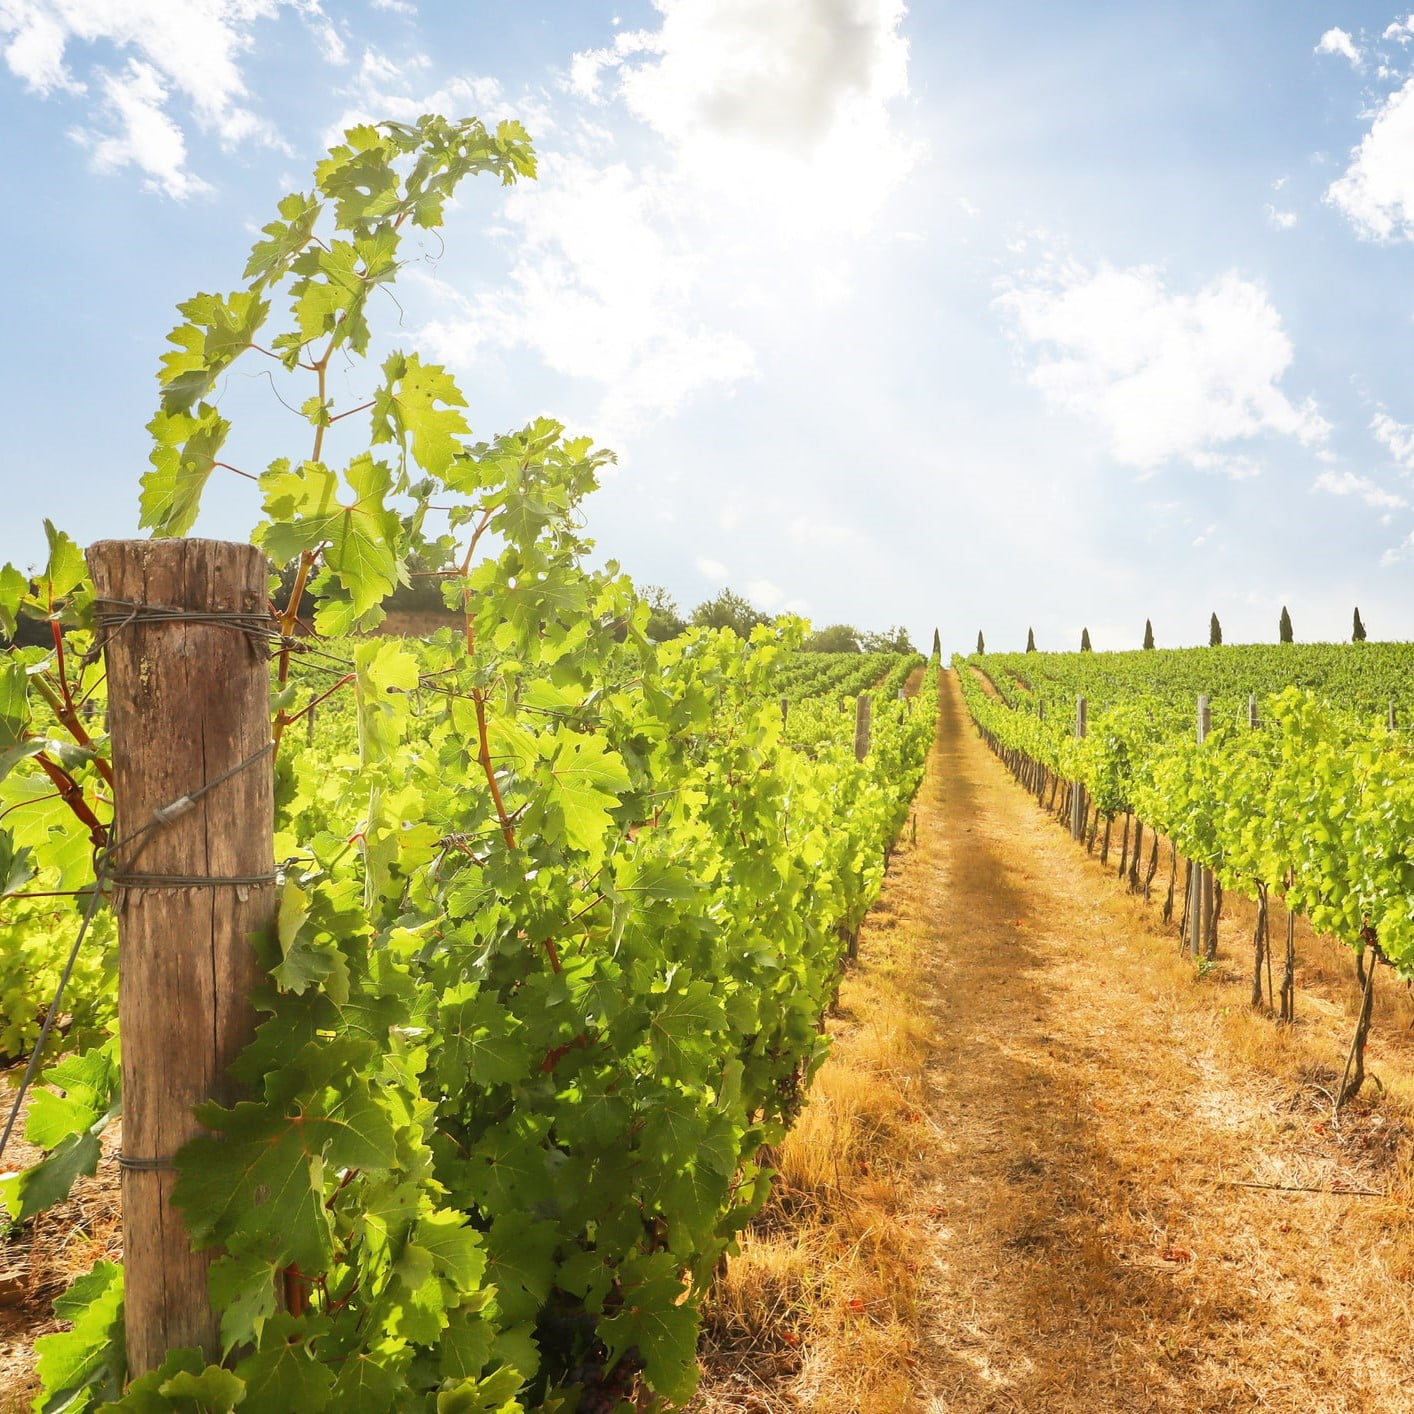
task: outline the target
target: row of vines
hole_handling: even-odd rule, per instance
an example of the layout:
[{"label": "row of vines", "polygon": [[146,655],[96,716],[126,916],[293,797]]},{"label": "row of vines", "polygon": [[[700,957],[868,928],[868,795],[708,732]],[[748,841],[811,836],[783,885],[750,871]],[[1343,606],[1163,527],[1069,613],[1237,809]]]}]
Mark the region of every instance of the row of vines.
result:
[{"label": "row of vines", "polygon": [[[846,683],[810,712],[808,746],[780,707],[779,677],[805,626],[648,638],[648,608],[615,564],[593,569],[580,509],[608,455],[545,419],[493,440],[475,440],[447,370],[391,349],[351,408],[334,403],[330,365],[369,369],[371,305],[408,259],[401,243],[438,225],[456,182],[472,172],[533,176],[533,155],[520,127],[428,119],[352,129],[262,234],[238,290],[189,300],[164,360],[141,514],[155,536],[186,535],[212,474],[245,477],[259,512],[252,539],[270,558],[278,926],[255,941],[265,973],[256,1036],[235,1070],[245,1098],[200,1110],[206,1133],[177,1154],[174,1200],[195,1242],[219,1252],[210,1273],[221,1349],[172,1351],[156,1371],[125,1371],[120,1268],[100,1264],[57,1307],[73,1329],[40,1341],[43,1410],[231,1410],[246,1414],[631,1410],[687,1398],[695,1384],[699,1296],[769,1190],[768,1147],[781,1139],[826,1048],[820,1021],[918,782],[933,731],[937,661],[917,698],[878,701],[869,756],[856,760]],[[47,985],[84,912],[94,916],[66,1001],[67,1054],[32,1098],[27,1136],[49,1152],[39,1165],[0,1182],[2,1206],[21,1224],[99,1162],[98,1136],[119,1108],[109,919],[93,868],[114,820],[92,590],[77,546],[52,527],[42,573],[0,573],[0,628],[47,624],[53,643],[0,656],[0,888],[13,950],[3,980],[7,1051],[32,1040],[35,978]],[[219,405],[222,378],[239,357],[266,364],[308,440],[301,455],[236,465]],[[413,573],[434,574],[462,625],[413,644],[373,636],[387,596]],[[897,687],[919,661],[866,666]],[[289,306],[283,328],[266,330],[277,295]],[[310,623],[297,614],[307,589],[319,605]],[[29,971],[28,1007],[11,992]]]},{"label": "row of vines", "polygon": [[[992,694],[965,659],[954,660],[968,709],[989,743],[1041,792],[1067,781],[1083,787],[1099,818],[1143,821],[1197,867],[1211,871],[1221,887],[1258,900],[1260,931],[1268,896],[1280,897],[1288,910],[1355,951],[1363,979],[1365,961],[1387,963],[1406,978],[1414,974],[1414,756],[1408,735],[1371,712],[1334,705],[1307,687],[1290,684],[1259,698],[1255,724],[1246,710],[1217,713],[1200,743],[1190,698],[1185,722],[1176,704],[1182,689],[1165,690],[1163,654],[1147,653],[1148,686],[1115,693],[1106,707],[1089,715],[1084,738],[1076,737],[1072,712],[1042,710],[1028,687]],[[981,663],[994,685],[1021,670],[989,658]],[[1186,662],[1177,663],[1179,682],[1187,687]],[[1264,943],[1259,930],[1256,966],[1260,970]],[[1274,675],[1291,666],[1277,658],[1272,665]],[[1368,1021],[1369,985],[1361,1016]],[[1043,671],[1064,675],[1064,663]],[[1354,660],[1364,644],[1345,650]],[[1363,689],[1378,697],[1382,685]]]}]

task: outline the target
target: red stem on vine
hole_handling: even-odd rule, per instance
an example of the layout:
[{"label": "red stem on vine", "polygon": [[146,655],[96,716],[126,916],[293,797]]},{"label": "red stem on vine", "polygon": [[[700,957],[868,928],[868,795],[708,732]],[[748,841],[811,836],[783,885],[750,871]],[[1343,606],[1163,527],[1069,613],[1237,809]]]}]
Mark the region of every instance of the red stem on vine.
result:
[{"label": "red stem on vine", "polygon": [[295,713],[284,717],[284,726],[292,725],[313,710],[321,703],[342,687],[355,680],[356,674],[348,673],[337,680],[331,687],[308,703],[305,707]]},{"label": "red stem on vine", "polygon": [[107,843],[107,829],[92,811],[83,795],[82,789],[69,773],[42,752],[34,758],[55,786],[59,795],[83,825],[88,829],[91,842],[99,849]]},{"label": "red stem on vine", "polygon": [[[504,842],[508,849],[516,849],[516,838],[512,823],[507,813],[495,775],[490,753],[485,706],[485,694],[477,688],[471,694],[476,716],[479,742],[478,760],[487,781]],[[560,971],[557,958],[552,951],[551,955],[556,971]]]},{"label": "red stem on vine", "polygon": [[57,621],[51,618],[51,630],[56,652],[56,673],[60,696],[56,696],[42,677],[36,677],[34,681],[64,727],[70,732],[77,744],[93,753],[94,767],[111,790],[114,784],[111,763],[98,755],[91,738],[78,715],[67,677],[66,658],[61,627]]}]

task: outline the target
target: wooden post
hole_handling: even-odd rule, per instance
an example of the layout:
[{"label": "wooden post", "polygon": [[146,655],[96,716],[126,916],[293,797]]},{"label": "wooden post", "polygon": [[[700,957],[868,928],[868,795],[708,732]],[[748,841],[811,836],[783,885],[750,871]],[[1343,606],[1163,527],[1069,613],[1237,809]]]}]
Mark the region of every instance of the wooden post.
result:
[{"label": "wooden post", "polygon": [[1390,731],[1398,730],[1397,711],[1396,704],[1394,699],[1390,699],[1388,709],[1388,727]]},{"label": "wooden post", "polygon": [[1257,729],[1259,725],[1259,720],[1256,693],[1249,694],[1248,715],[1249,727],[1252,729]]},{"label": "wooden post", "polygon": [[[1083,786],[1077,781],[1074,785],[1071,802],[1071,836],[1078,841],[1083,841],[1086,834],[1087,800]],[[1081,694],[1076,700],[1075,737],[1079,740],[1086,736],[1086,698]]]},{"label": "wooden post", "polygon": [[[267,615],[267,561],[252,546],[199,539],[99,541],[86,554],[96,588],[107,676],[115,789],[115,841],[147,827],[138,849],[117,848],[113,878],[119,941],[119,1022],[122,1039],[124,1283],[128,1376],[133,1379],[157,1367],[171,1347],[199,1347],[208,1359],[220,1358],[219,1330],[206,1293],[212,1252],[195,1253],[170,1197],[175,1178],[171,1157],[200,1130],[191,1111],[203,1099],[230,1104],[236,1097],[227,1069],[254,1034],[255,1019],[249,996],[261,975],[249,936],[273,924],[276,906],[273,854],[273,773],[270,755],[258,755],[271,741],[267,642],[257,631]],[[159,824],[153,813],[192,799]],[[229,770],[235,773],[203,794],[202,788]],[[209,615],[228,616],[225,622],[197,621]]]},{"label": "wooden post", "polygon": [[862,692],[856,699],[856,716],[854,746],[856,760],[862,762],[868,754],[870,746],[871,710],[871,696]]},{"label": "wooden post", "polygon": [[[1188,939],[1192,957],[1197,958],[1203,956],[1210,927],[1213,908],[1213,871],[1195,865],[1196,870],[1191,891]],[[1196,739],[1200,745],[1205,741],[1211,727],[1210,701],[1205,693],[1198,697],[1196,719]]]}]

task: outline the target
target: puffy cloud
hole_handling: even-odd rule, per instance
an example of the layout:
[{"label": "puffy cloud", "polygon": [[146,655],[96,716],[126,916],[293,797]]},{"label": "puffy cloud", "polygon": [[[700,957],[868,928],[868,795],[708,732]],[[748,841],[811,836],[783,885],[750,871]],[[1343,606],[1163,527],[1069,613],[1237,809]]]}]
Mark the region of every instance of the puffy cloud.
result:
[{"label": "puffy cloud", "polygon": [[1253,475],[1250,458],[1233,457],[1225,444],[1266,435],[1289,436],[1308,446],[1322,443],[1330,429],[1311,402],[1295,405],[1278,387],[1294,356],[1279,316],[1262,288],[1229,272],[1192,294],[1169,291],[1161,271],[1153,267],[1087,269],[1072,263],[1012,283],[996,301],[1013,322],[1034,384],[1052,407],[1071,412],[1097,427],[1114,459],[1147,472],[1174,458],[1237,475]]},{"label": "puffy cloud", "polygon": [[1369,478],[1349,471],[1339,473],[1323,472],[1316,478],[1312,489],[1340,496],[1355,496],[1370,506],[1385,509],[1405,508],[1410,504],[1404,497],[1386,490]]},{"label": "puffy cloud", "polygon": [[1286,230],[1294,228],[1298,223],[1298,217],[1296,213],[1279,209],[1271,203],[1266,203],[1265,212],[1269,224],[1275,229]]},{"label": "puffy cloud", "polygon": [[132,164],[148,174],[147,185],[179,200],[207,188],[207,184],[187,171],[185,139],[180,128],[164,111],[169,92],[155,69],[146,64],[131,60],[124,75],[104,75],[101,82],[105,100],[105,109],[117,131],[104,136],[82,130],[77,136],[91,149],[94,165],[99,171],[111,171]]},{"label": "puffy cloud", "polygon": [[1379,412],[1371,421],[1370,428],[1378,442],[1383,445],[1397,463],[1407,471],[1414,472],[1414,426],[1400,423],[1384,412]]},{"label": "puffy cloud", "polygon": [[[251,46],[254,26],[289,7],[304,19],[330,62],[343,62],[343,39],[315,0],[0,0],[0,36],[5,37],[4,60],[9,69],[39,96],[61,91],[95,100],[98,128],[80,125],[74,135],[90,149],[102,170],[132,165],[147,173],[147,184],[179,199],[207,185],[187,170],[186,140],[171,107],[179,96],[201,128],[231,145],[249,140],[276,141],[272,127],[249,107],[239,59]],[[95,62],[86,78],[76,75],[69,54],[79,45],[108,47],[123,64],[117,71]]]},{"label": "puffy cloud", "polygon": [[1349,168],[1327,190],[1326,199],[1338,208],[1364,238],[1385,241],[1414,234],[1414,78],[1386,99],[1375,114],[1370,129],[1352,154]]},{"label": "puffy cloud", "polygon": [[1339,28],[1331,28],[1322,35],[1313,52],[1320,54],[1342,55],[1354,65],[1358,66],[1361,62],[1362,57],[1350,34]]},{"label": "puffy cloud", "polygon": [[[840,307],[852,294],[852,269],[888,198],[918,158],[917,149],[896,130],[891,106],[907,93],[907,45],[900,33],[902,0],[781,0],[767,8],[748,0],[655,0],[659,25],[617,34],[612,45],[572,56],[557,104],[531,126],[540,136],[540,181],[509,193],[502,211],[514,249],[507,285],[468,301],[451,299],[429,334],[444,357],[468,358],[492,348],[528,347],[550,367],[603,389],[595,424],[619,437],[681,408],[706,388],[730,386],[759,372],[759,347],[800,311]],[[391,113],[425,111],[426,97],[412,97],[415,75],[382,83],[366,67],[360,108]]]}]

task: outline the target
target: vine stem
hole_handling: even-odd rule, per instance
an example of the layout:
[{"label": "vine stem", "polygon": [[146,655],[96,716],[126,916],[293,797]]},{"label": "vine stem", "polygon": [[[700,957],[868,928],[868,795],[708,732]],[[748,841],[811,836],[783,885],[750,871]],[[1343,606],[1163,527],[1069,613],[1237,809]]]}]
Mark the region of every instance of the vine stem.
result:
[{"label": "vine stem", "polygon": [[100,849],[107,841],[107,830],[88,805],[81,788],[71,775],[44,753],[38,753],[34,759],[55,786],[59,795],[83,825],[88,829],[91,842]]},{"label": "vine stem", "polygon": [[[508,849],[515,850],[517,842],[512,822],[506,811],[491,759],[485,708],[485,693],[479,689],[474,689],[471,694],[477,723],[479,745],[478,760],[487,781],[504,842]],[[552,952],[552,962],[558,963]]]},{"label": "vine stem", "polygon": [[[41,675],[33,680],[61,722],[79,745],[93,751],[92,739],[78,716],[67,677],[66,657],[61,628],[57,620],[50,618],[51,629],[56,655],[57,680],[62,698],[57,697]],[[111,791],[114,785],[111,764],[98,756],[95,750],[94,765]]]}]

